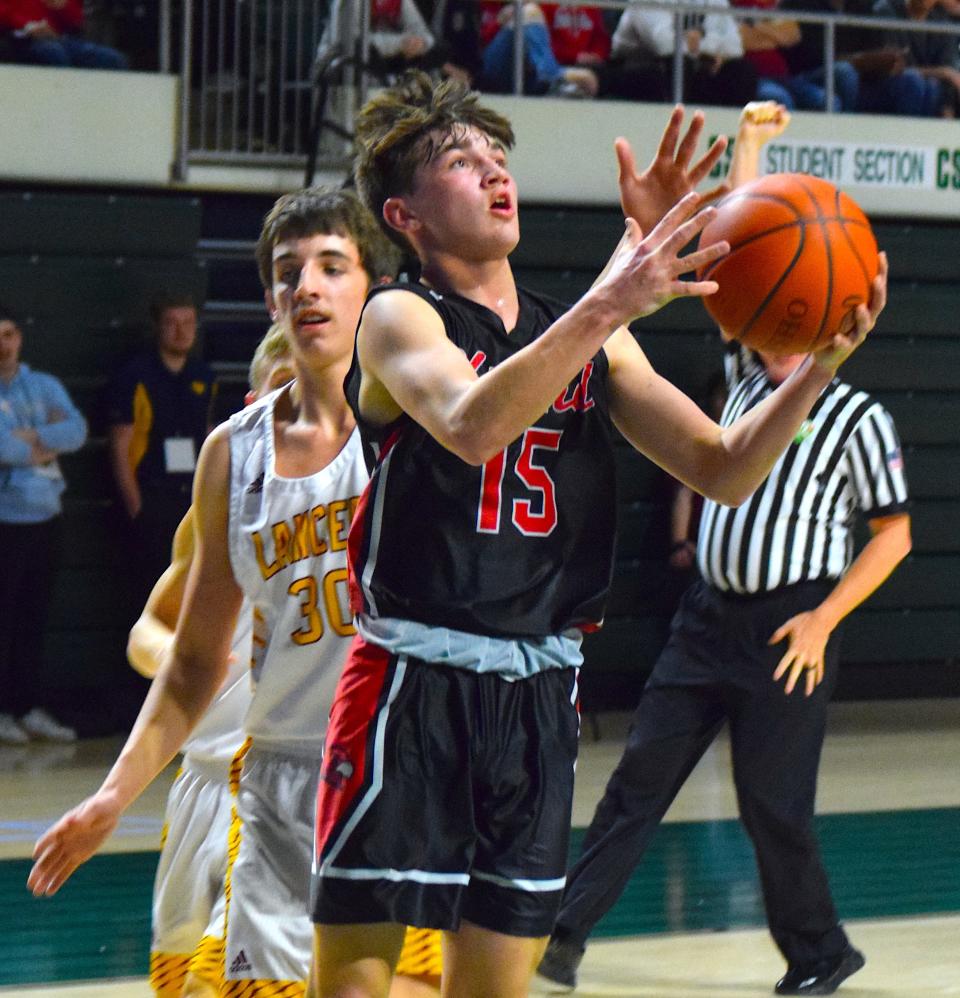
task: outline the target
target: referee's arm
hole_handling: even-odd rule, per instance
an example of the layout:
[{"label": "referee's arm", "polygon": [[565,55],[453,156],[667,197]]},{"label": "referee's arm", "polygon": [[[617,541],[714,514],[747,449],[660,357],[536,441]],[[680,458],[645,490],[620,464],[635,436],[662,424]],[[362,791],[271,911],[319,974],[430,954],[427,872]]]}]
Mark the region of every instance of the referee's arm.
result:
[{"label": "referee's arm", "polygon": [[905,511],[868,520],[871,538],[824,601],[813,610],[795,616],[783,624],[770,638],[771,645],[788,639],[788,647],[773,676],[775,681],[787,676],[784,692],[790,695],[804,670],[806,671],[805,692],[808,697],[824,677],[824,653],[828,639],[837,625],[879,587],[912,548],[910,517]]}]

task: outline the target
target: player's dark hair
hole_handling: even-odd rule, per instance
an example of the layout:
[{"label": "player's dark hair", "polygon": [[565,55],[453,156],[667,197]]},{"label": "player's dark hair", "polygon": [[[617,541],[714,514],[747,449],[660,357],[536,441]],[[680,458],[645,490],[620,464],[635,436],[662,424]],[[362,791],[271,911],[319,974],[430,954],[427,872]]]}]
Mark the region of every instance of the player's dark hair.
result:
[{"label": "player's dark hair", "polygon": [[263,287],[268,290],[272,285],[272,259],[274,246],[282,239],[307,237],[320,234],[334,234],[351,239],[356,244],[362,264],[372,282],[395,275],[399,265],[399,256],[395,247],[386,239],[373,218],[353,191],[310,187],[279,197],[265,217],[256,249],[256,260]]},{"label": "player's dark hair", "polygon": [[197,303],[195,297],[190,292],[164,290],[155,294],[149,303],[149,314],[154,329],[158,329],[161,318],[166,311],[173,308],[188,307],[197,310]]},{"label": "player's dark hair", "polygon": [[472,127],[483,132],[506,149],[512,148],[515,140],[511,124],[505,117],[480,103],[480,95],[460,81],[449,79],[437,83],[422,71],[409,71],[396,84],[373,97],[360,111],[356,124],[357,155],[354,171],[358,191],[364,203],[392,239],[407,248],[405,239],[385,224],[382,209],[387,198],[411,192],[417,168],[430,162],[446,145],[449,139]]}]

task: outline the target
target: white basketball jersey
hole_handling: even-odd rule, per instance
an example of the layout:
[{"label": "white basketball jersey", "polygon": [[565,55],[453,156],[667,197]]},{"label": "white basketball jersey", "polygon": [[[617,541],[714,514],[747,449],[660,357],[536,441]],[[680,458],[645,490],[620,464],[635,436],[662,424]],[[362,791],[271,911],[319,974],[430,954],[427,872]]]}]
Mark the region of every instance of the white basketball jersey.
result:
[{"label": "white basketball jersey", "polygon": [[369,477],[364,463],[359,433],[356,429],[338,455],[323,470],[304,478],[283,478],[275,473],[274,408],[283,388],[231,417],[231,475],[229,529],[230,557],[235,578],[254,608],[254,640],[251,659],[255,688],[245,731],[261,746],[320,754],[334,692],[354,629],[348,603],[347,564],[347,536],[353,511]]},{"label": "white basketball jersey", "polygon": [[244,720],[251,700],[252,686],[250,673],[251,643],[253,619],[251,605],[245,600],[240,612],[231,650],[232,658],[225,678],[210,705],[182,748],[186,763],[198,763],[206,769],[212,766],[222,769],[224,781],[228,778],[230,765],[244,738]]}]

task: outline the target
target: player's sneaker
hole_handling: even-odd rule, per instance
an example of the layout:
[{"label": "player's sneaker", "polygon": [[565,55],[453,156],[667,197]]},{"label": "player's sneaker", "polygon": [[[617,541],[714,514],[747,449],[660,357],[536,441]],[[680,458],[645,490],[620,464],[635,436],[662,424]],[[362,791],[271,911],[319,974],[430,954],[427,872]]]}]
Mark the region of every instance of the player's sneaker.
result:
[{"label": "player's sneaker", "polygon": [[0,713],[0,743],[12,745],[23,745],[29,743],[29,737],[27,733],[16,720],[12,715],[5,713]]},{"label": "player's sneaker", "polygon": [[71,742],[76,741],[77,735],[75,730],[59,722],[43,709],[34,707],[20,720],[19,725],[26,734],[33,738],[61,742]]},{"label": "player's sneaker", "polygon": [[586,950],[570,941],[562,941],[556,938],[551,938],[536,973],[551,984],[550,993],[562,993],[572,991],[577,987],[577,970]]}]

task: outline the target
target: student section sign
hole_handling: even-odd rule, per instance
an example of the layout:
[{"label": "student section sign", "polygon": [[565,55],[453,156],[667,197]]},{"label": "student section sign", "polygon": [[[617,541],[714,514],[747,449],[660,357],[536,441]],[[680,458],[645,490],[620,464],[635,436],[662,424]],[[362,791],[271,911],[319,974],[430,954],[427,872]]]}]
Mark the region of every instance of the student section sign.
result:
[{"label": "student section sign", "polygon": [[[921,217],[960,220],[960,120],[924,119],[884,115],[795,112],[786,133],[768,143],[761,152],[760,173],[801,172],[824,178],[850,194],[871,217]],[[499,95],[484,98],[513,121],[518,141],[509,158],[525,203],[611,206],[617,199],[617,168],[612,146],[619,135],[629,139],[642,170],[656,151],[670,110],[669,105],[600,100],[587,102]],[[702,153],[710,136],[728,135],[731,145],[738,128],[739,109],[705,107],[706,128],[698,146]],[[711,176],[714,183],[728,172],[730,149]]]},{"label": "student section sign", "polygon": [[[911,144],[869,139],[826,140],[782,137],[768,143],[761,152],[760,174],[793,172],[809,174],[829,181],[854,196],[868,213],[914,215],[948,218],[960,218],[960,133],[953,123],[945,123],[936,139],[928,134]],[[732,135],[725,157],[712,173],[714,179],[721,179],[728,171],[734,139]],[[908,120],[908,135],[914,123]]]},{"label": "student section sign", "polygon": [[761,158],[761,172],[766,173],[800,172],[826,179],[840,187],[861,186],[889,188],[909,188],[921,190],[960,190],[960,148],[926,146],[922,147],[856,142],[813,142],[778,140],[766,145]]}]

